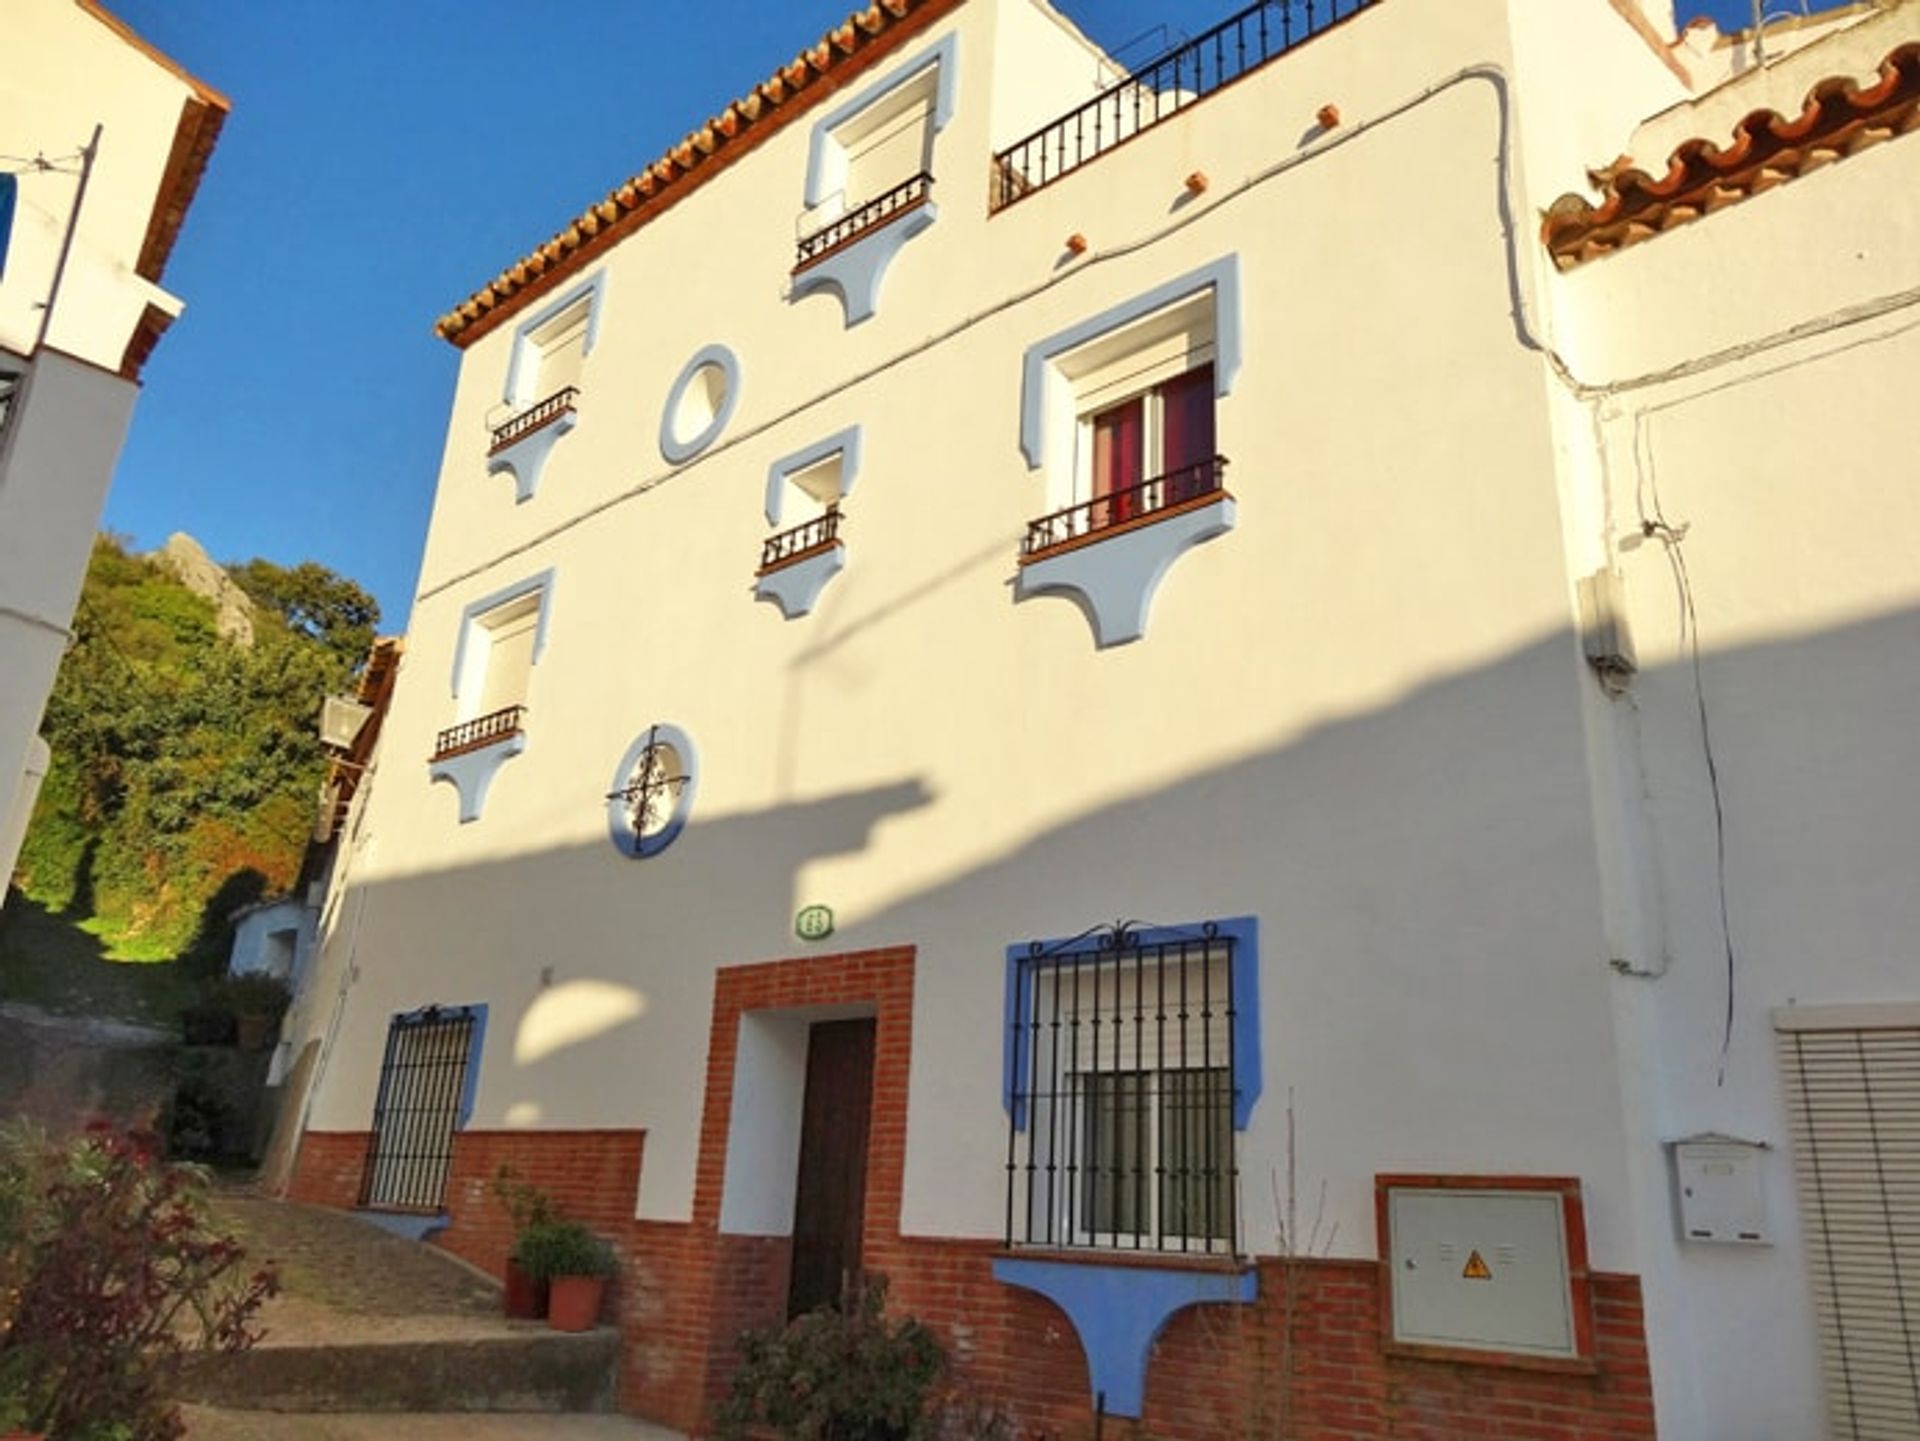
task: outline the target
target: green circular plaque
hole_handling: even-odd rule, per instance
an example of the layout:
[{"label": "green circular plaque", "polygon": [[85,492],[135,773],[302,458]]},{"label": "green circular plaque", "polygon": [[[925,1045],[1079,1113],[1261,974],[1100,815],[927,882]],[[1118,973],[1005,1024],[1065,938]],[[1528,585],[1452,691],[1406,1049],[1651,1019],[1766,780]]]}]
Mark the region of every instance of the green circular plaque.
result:
[{"label": "green circular plaque", "polygon": [[815,904],[805,907],[798,912],[795,923],[795,931],[800,938],[811,941],[824,939],[832,934],[834,927],[833,913],[828,906]]}]

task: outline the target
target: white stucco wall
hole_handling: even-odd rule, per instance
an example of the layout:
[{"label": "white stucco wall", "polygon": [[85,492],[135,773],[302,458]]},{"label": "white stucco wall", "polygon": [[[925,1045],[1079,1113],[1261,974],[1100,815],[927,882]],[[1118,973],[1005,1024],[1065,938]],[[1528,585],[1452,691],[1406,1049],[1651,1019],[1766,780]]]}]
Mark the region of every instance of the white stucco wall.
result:
[{"label": "white stucco wall", "polygon": [[[1303,1174],[1327,1181],[1341,1254],[1372,1254],[1372,1178],[1378,1170],[1524,1170],[1586,1177],[1599,1264],[1624,1268],[1618,1116],[1592,1082],[1613,1068],[1552,454],[1537,359],[1515,344],[1494,154],[1502,138],[1495,86],[1481,79],[1422,94],[1462,67],[1505,58],[1504,7],[1400,0],[999,217],[985,216],[995,6],[974,4],[925,38],[960,33],[962,99],[936,155],[942,219],[895,262],[877,318],[849,332],[831,300],[780,301],[805,158],[805,125],[794,125],[616,250],[580,418],[528,506],[482,469],[482,416],[501,394],[510,326],[466,354],[408,656],[369,813],[380,859],[357,874],[368,898],[347,1018],[312,1124],[366,1126],[386,1016],[429,999],[492,1005],[476,1125],[645,1125],[644,1215],[688,1214],[713,969],[804,952],[790,928],[798,904],[829,901],[841,919],[833,949],[906,941],[920,946],[905,1223],[915,1233],[993,1235],[1003,1212],[1005,1117],[998,1103],[1003,947],[1120,915],[1173,923],[1255,912],[1263,921],[1266,1095],[1246,1144],[1249,1241],[1268,1249],[1286,1089],[1297,1097]],[[1059,599],[1009,603],[1018,535],[1046,499],[1017,449],[1020,353],[1031,342],[1229,252],[1244,267],[1246,368],[1218,414],[1240,528],[1173,567],[1142,645],[1096,654],[1084,618]],[[552,640],[530,684],[528,751],[501,770],[480,823],[456,827],[451,792],[427,785],[425,755],[446,718],[457,620],[472,596],[553,566]],[[861,489],[847,502],[849,566],[803,623],[747,603],[767,461],[853,422],[867,426]],[[685,726],[704,757],[694,824],[660,860],[634,865],[606,844],[600,794],[631,737],[655,719]],[[654,457],[655,408],[689,353],[717,340],[741,355],[744,391],[729,431],[706,457],[673,471]],[[526,1065],[509,1042],[549,968],[629,988],[639,1015]],[[1275,174],[1274,116],[1311,117],[1333,95],[1349,120],[1326,154]],[[1214,180],[1204,204],[1175,203],[1196,167]],[[647,278],[692,257],[688,284],[661,289]],[[1093,253],[1064,268],[1060,240],[1085,231]],[[1205,866],[1153,861],[1201,849]]]},{"label": "white stucco wall", "polygon": [[[9,811],[67,640],[67,627],[77,601],[91,546],[137,392],[132,383],[49,349],[42,352],[27,383],[27,394],[0,441],[0,678],[0,815]],[[0,854],[0,878],[11,874],[14,853]]]},{"label": "white stucco wall", "polygon": [[[137,387],[118,374],[137,325],[149,304],[176,315],[181,302],[135,272],[184,104],[194,89],[187,81],[70,0],[9,0],[4,20],[5,65],[0,71],[0,154],[54,161],[55,169],[23,172],[0,287],[0,366],[29,373],[0,443],[0,762],[0,816],[12,810],[27,751],[53,680]],[[41,350],[36,355],[61,246],[71,222],[75,227],[71,252]],[[75,223],[81,152],[99,123],[103,131],[83,207]],[[0,880],[12,872],[13,852],[0,852]]]},{"label": "white stucco wall", "polygon": [[[345,886],[335,889],[306,1035],[337,1035],[309,1119],[318,1130],[367,1127],[387,1018],[428,1002],[490,1005],[476,1126],[646,1128],[640,1215],[689,1215],[715,969],[811,953],[791,932],[800,905],[831,904],[839,928],[824,950],[918,946],[904,1223],[913,1234],[995,1236],[1003,1218],[1007,1119],[999,1105],[1004,947],[1121,918],[1164,924],[1258,915],[1265,1092],[1241,1154],[1249,1245],[1267,1252],[1290,1091],[1306,1194],[1325,1183],[1334,1254],[1373,1255],[1373,1176],[1385,1170],[1579,1175],[1596,1264],[1646,1281],[1664,1435],[1801,1438],[1818,1430],[1810,1325],[1792,1225],[1770,1252],[1683,1254],[1673,1239],[1661,1141],[1704,1128],[1780,1137],[1764,1014],[1817,976],[1823,1000],[1898,989],[1916,808],[1892,771],[1912,700],[1910,522],[1895,489],[1898,386],[1914,358],[1899,315],[1657,386],[1643,376],[1913,284],[1914,213],[1870,199],[1917,193],[1901,140],[1562,278],[1540,253],[1534,216],[1676,96],[1678,80],[1604,0],[1541,9],[1503,0],[1391,0],[1188,114],[989,219],[986,177],[1039,16],[976,0],[902,53],[958,35],[961,95],[934,156],[941,218],[893,261],[875,318],[849,331],[833,299],[783,300],[809,124],[792,124],[606,256],[605,310],[579,413],[529,504],[484,469],[485,416],[501,399],[513,322],[465,351],[403,674]],[[1239,524],[1172,565],[1140,644],[1096,652],[1084,617],[1059,598],[1013,602],[1014,554],[1047,489],[1019,452],[1020,358],[1031,343],[1229,253],[1242,270],[1244,365],[1217,417]],[[480,821],[462,827],[425,759],[452,714],[451,669],[463,609],[477,597],[551,568],[551,639],[528,684],[527,750],[500,769]],[[1715,919],[1690,656],[1676,647],[1672,578],[1657,544],[1631,547],[1645,466],[1688,521],[1744,936],[1740,1008],[1726,1086],[1717,1082]],[[799,622],[750,601],[768,464],[853,424],[864,427],[860,484],[845,504],[846,567]],[[607,843],[603,799],[621,753],[653,721],[683,726],[702,756],[693,821],[663,856],[635,864]],[[658,409],[690,354],[719,341],[741,359],[740,405],[712,450],[679,468],[658,457]],[[1631,702],[1607,702],[1579,657],[1573,584],[1600,564],[1623,570],[1643,667]],[[777,1095],[797,1065],[791,1028],[755,1022],[741,1076]],[[785,1155],[792,1115],[739,1104],[729,1165]],[[778,1228],[779,1167],[729,1226]],[[1857,751],[1841,729],[1864,695],[1874,716]],[[1787,1158],[1775,1155],[1775,1214],[1792,1214]],[[1612,960],[1668,971],[1661,981],[1617,978]]]},{"label": "white stucco wall", "polygon": [[237,919],[228,967],[231,974],[269,974],[297,986],[306,967],[317,916],[297,897],[288,897],[277,902],[250,908]]},{"label": "white stucco wall", "polygon": [[[1908,717],[1920,700],[1920,581],[1908,540],[1919,517],[1903,457],[1916,359],[1913,308],[1920,281],[1920,212],[1895,198],[1920,194],[1920,151],[1898,139],[1560,278],[1554,292],[1587,394],[1578,407],[1596,444],[1594,501],[1606,553],[1623,576],[1643,674],[1595,731],[1603,771],[1637,792],[1640,828],[1618,858],[1641,882],[1612,896],[1650,947],[1635,962],[1661,975],[1617,980],[1625,1097],[1641,1135],[1638,1185],[1656,1381],[1668,1433],[1731,1441],[1787,1441],[1824,1431],[1812,1311],[1770,1012],[1783,1005],[1914,999],[1916,811]],[[1730,1248],[1677,1242],[1665,1159],[1647,1165],[1656,1144],[1707,1130],[1766,1141],[1772,1247]],[[1701,106],[1702,135],[1786,90],[1793,109],[1812,78],[1755,75]],[[1909,6],[1817,47],[1844,61],[1920,36],[1920,7]],[[1725,818],[1727,912],[1733,951],[1733,1031],[1721,1070],[1729,969],[1702,704]],[[1697,678],[1680,617],[1690,601],[1702,658]],[[1671,527],[1677,546],[1642,532],[1646,520]],[[1694,372],[1663,383],[1648,378],[1677,365]]]}]

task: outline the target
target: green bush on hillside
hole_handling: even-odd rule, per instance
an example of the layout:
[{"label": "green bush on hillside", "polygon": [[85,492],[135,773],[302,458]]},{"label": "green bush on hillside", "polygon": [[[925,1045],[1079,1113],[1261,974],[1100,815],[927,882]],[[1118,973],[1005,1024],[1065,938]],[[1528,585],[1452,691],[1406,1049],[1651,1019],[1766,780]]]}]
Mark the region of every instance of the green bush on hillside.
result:
[{"label": "green bush on hillside", "polygon": [[90,926],[118,950],[148,955],[196,952],[211,966],[224,958],[228,910],[294,883],[313,819],[315,793],[325,765],[314,722],[322,695],[345,688],[377,622],[377,607],[359,586],[310,562],[289,570],[255,559],[235,574],[256,601],[254,644],[245,648],[217,637],[214,606],[110,535],[97,538],[74,626],[76,635],[48,703],[43,729],[54,757],[19,859],[15,881],[32,900]]}]

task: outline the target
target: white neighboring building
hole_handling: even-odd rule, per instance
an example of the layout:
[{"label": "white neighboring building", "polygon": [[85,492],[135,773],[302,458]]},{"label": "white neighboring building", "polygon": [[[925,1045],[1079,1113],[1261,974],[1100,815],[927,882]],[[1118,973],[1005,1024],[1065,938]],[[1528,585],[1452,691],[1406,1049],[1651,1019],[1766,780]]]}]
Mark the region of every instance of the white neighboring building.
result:
[{"label": "white neighboring building", "polygon": [[37,729],[65,647],[94,537],[148,355],[183,307],[159,282],[230,103],[143,42],[96,0],[8,0],[0,29],[0,154],[16,176],[17,199],[0,278],[0,882],[10,875],[46,762]]},{"label": "white neighboring building", "polygon": [[228,968],[231,975],[259,974],[297,986],[311,942],[318,909],[308,905],[303,893],[262,900],[235,912],[231,918],[235,927]]},{"label": "white neighboring building", "polygon": [[407,652],[373,780],[354,801],[292,1043],[313,1077],[294,1195],[410,1215],[457,1253],[497,1269],[509,1240],[487,1184],[505,1162],[619,1245],[624,1407],[691,1429],[723,1387],[735,1340],[873,1268],[950,1342],[968,1382],[1035,1434],[1087,1435],[1097,1409],[1161,1437],[1647,1437],[1739,1441],[1920,1435],[1920,1367],[1903,1309],[1920,1278],[1920,823],[1920,575],[1911,411],[1920,358],[1920,4],[1854,10],[1746,68],[1656,0],[1404,0],[1255,6],[1126,84],[1041,0],[891,0],[862,9],[442,319],[462,362]]}]

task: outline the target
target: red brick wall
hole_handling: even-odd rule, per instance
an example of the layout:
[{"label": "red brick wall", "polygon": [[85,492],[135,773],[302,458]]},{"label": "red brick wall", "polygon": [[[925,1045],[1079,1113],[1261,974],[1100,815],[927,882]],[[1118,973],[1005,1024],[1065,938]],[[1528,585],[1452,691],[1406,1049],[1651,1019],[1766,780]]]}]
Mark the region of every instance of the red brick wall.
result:
[{"label": "red brick wall", "polygon": [[297,1202],[343,1208],[353,1207],[358,1204],[365,1163],[371,1140],[371,1132],[321,1132],[309,1130],[302,1138],[287,1191],[287,1198]]},{"label": "red brick wall", "polygon": [[462,1131],[455,1134],[444,1204],[452,1223],[433,1238],[438,1244],[496,1276],[502,1275],[513,1238],[509,1215],[492,1190],[501,1166],[509,1167],[518,1179],[538,1187],[553,1198],[560,1213],[613,1240],[631,1227],[638,1193],[644,1133],[637,1130],[585,1130],[581,1131]]},{"label": "red brick wall", "polygon": [[[900,948],[727,969],[717,975],[691,1222],[634,1221],[643,1140],[640,1132],[464,1132],[457,1138],[443,1245],[492,1270],[504,1260],[509,1228],[490,1186],[501,1161],[561,1198],[563,1208],[616,1243],[624,1261],[612,1305],[624,1338],[620,1384],[622,1409],[696,1434],[729,1382],[737,1333],[782,1319],[789,1266],[788,1240],[718,1234],[739,1020],[742,1011],[864,1003],[876,1014],[876,1054],[865,1224],[866,1266],[889,1276],[894,1309],[927,1320],[948,1342],[962,1397],[1006,1414],[1026,1441],[1083,1441],[1092,1431],[1088,1369],[1071,1322],[1047,1300],[991,1277],[997,1242],[902,1237],[900,1228],[914,952]],[[1147,1414],[1141,1425],[1109,1419],[1105,1437],[1189,1441],[1284,1437],[1288,1441],[1457,1441],[1494,1435],[1519,1441],[1626,1441],[1655,1434],[1638,1281],[1628,1276],[1594,1275],[1595,1363],[1584,1373],[1389,1356],[1381,1345],[1381,1268],[1371,1261],[1264,1262],[1256,1305],[1199,1307],[1177,1314],[1155,1347],[1147,1379]],[[294,1198],[353,1204],[367,1136],[310,1134],[295,1173]]]}]

